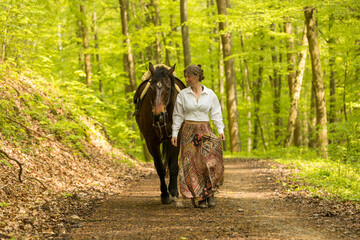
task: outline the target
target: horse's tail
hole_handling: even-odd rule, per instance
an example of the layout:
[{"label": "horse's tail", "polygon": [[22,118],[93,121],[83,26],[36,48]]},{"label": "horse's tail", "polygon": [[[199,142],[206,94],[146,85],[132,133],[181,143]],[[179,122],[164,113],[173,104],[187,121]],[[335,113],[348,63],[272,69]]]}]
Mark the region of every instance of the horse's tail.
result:
[{"label": "horse's tail", "polygon": [[162,144],[162,159],[166,172],[165,176],[168,176],[169,173],[168,160],[170,152],[170,147],[171,141],[169,140],[164,140]]}]

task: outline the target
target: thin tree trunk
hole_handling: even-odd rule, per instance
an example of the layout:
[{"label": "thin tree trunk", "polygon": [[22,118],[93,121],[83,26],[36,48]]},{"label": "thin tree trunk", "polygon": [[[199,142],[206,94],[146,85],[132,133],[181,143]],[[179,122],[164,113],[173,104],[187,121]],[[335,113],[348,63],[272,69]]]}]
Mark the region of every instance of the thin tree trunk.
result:
[{"label": "thin tree trunk", "polygon": [[[243,63],[244,61],[244,99],[246,99],[248,105],[247,108],[248,108],[247,115],[248,134],[247,143],[247,149],[248,153],[250,153],[252,149],[252,145],[251,132],[252,128],[251,115],[251,104],[250,89],[249,82],[250,84],[248,68],[247,64],[247,60],[244,56]],[[245,47],[244,42],[243,35],[240,31],[240,37],[242,49],[242,50],[245,55]]]},{"label": "thin tree trunk", "polygon": [[[169,44],[172,48],[175,45],[176,57],[177,62],[179,63],[181,62],[180,60],[181,52],[180,47],[177,40],[175,43],[171,41]],[[177,28],[175,16],[172,13],[170,16],[170,25],[173,33],[177,32]],[[178,9],[177,8],[176,6],[175,10],[173,7],[172,12],[173,12]],[[173,2],[176,2],[178,0],[173,0]],[[169,49],[169,56],[170,54],[171,53]],[[171,64],[172,63],[169,63],[169,67]],[[170,56],[169,59],[171,59]]]},{"label": "thin tree trunk", "polygon": [[92,81],[91,62],[91,58],[89,52],[88,54],[89,48],[89,44],[87,31],[88,31],[87,27],[86,20],[85,0],[83,0],[82,3],[81,5],[80,3],[81,21],[81,27],[83,39],[84,55],[85,60],[85,64],[86,82],[88,87],[90,87],[92,85]]},{"label": "thin tree trunk", "polygon": [[[173,13],[174,9],[172,7],[170,17],[170,26],[171,30],[173,33],[177,32],[177,30],[175,22],[175,17]],[[171,53],[170,49],[167,49],[166,52],[166,65],[170,66],[171,64]],[[170,39],[169,44],[170,48],[173,48],[174,44],[175,43],[171,40]],[[174,2],[177,0],[173,0]]]},{"label": "thin tree trunk", "polygon": [[303,114],[304,115],[302,120],[303,132],[303,145],[308,148],[309,146],[310,148],[309,141],[309,134],[308,132],[309,128],[307,112],[305,110]]},{"label": "thin tree trunk", "polygon": [[9,16],[12,6],[12,1],[10,1],[10,5],[7,10],[7,13],[5,19],[4,28],[4,32],[2,44],[1,63],[4,63],[6,59],[6,55],[7,41],[8,25]]},{"label": "thin tree trunk", "polygon": [[[281,122],[280,115],[280,108],[281,86],[281,77],[279,73],[279,68],[278,64],[279,64],[278,54],[275,45],[276,43],[273,41],[274,46],[271,48],[273,52],[272,56],[273,66],[274,64],[273,71],[273,76],[270,75],[270,80],[273,91],[273,110],[275,117],[274,126],[275,128],[274,135],[276,143],[278,144],[279,139],[280,135],[280,126]],[[272,31],[276,32],[275,24],[272,24],[271,27]],[[272,40],[274,40],[274,37],[271,37]]]},{"label": "thin tree trunk", "polygon": [[[287,55],[288,69],[288,80],[290,99],[292,98],[294,90],[294,85],[296,76],[295,69],[296,59],[295,61],[294,44],[294,39],[293,37],[289,37],[287,45],[288,51]],[[297,108],[297,112],[298,112],[295,122],[294,137],[293,141],[295,146],[302,146],[301,123],[299,115],[299,108]],[[292,26],[291,22],[285,22],[284,29],[286,34],[292,35]],[[306,38],[306,34],[302,39]],[[288,132],[287,135],[288,137]]]},{"label": "thin tree trunk", "polygon": [[[300,97],[302,81],[305,68],[305,64],[307,53],[307,48],[304,47],[308,45],[306,34],[307,34],[306,24],[304,30],[302,42],[302,45],[303,49],[300,54],[300,60],[298,65],[298,69],[295,76],[294,82],[291,87],[292,88],[291,93],[291,101],[288,121],[287,130],[286,136],[284,144],[285,148],[290,146],[295,132],[294,131],[296,126],[296,122],[298,118],[298,114],[299,110],[298,104]],[[290,81],[289,83],[289,88],[290,86]]]},{"label": "thin tree trunk", "polygon": [[[334,51],[333,46],[335,43],[335,39],[332,35],[328,41],[329,47],[329,52],[330,60],[329,58],[330,76],[330,86],[329,84],[330,90],[330,99],[329,97],[330,104],[329,119],[329,123],[334,123],[336,120],[336,77],[335,64],[335,60],[336,56]],[[332,23],[333,23],[335,19],[334,14],[331,14],[329,21],[329,31],[330,31],[332,27]]]},{"label": "thin tree trunk", "polygon": [[[355,78],[356,82],[360,82],[360,66],[359,63],[356,67],[355,74]],[[360,57],[360,40],[356,40],[355,42],[355,46],[359,46],[357,48],[355,57],[358,58]]]},{"label": "thin tree trunk", "polygon": [[[241,152],[241,147],[240,136],[238,119],[239,119],[237,107],[237,97],[235,77],[235,71],[234,58],[231,57],[232,53],[232,37],[230,32],[221,34],[222,43],[223,47],[223,54],[225,65],[226,86],[227,98],[227,107],[229,124],[230,138],[230,152]],[[222,0],[217,0],[218,14],[224,16],[226,15],[226,6]],[[227,22],[223,21],[219,21],[219,30],[223,32],[226,31],[227,26]]]},{"label": "thin tree trunk", "polygon": [[[254,122],[253,143],[253,149],[257,149],[258,145],[258,137],[259,127],[262,133],[262,131],[259,119],[260,102],[261,98],[261,89],[263,78],[263,71],[264,69],[262,64],[264,60],[263,54],[259,54],[259,60],[260,64],[258,70],[258,78],[254,79],[252,92],[253,90],[254,108],[254,118],[255,116]],[[261,46],[259,51],[263,51],[264,47],[262,46]],[[265,148],[265,144],[264,142],[264,146]],[[263,38],[262,36],[261,41]]]},{"label": "thin tree trunk", "polygon": [[186,67],[190,65],[191,63],[191,59],[190,42],[188,25],[187,20],[187,0],[180,0],[181,21],[182,40],[183,46],[184,63],[184,67]]},{"label": "thin tree trunk", "polygon": [[347,114],[346,101],[347,85],[348,68],[348,65],[345,60],[345,65],[344,82],[343,99],[343,106],[344,118],[346,122],[348,121]]},{"label": "thin tree trunk", "polygon": [[97,15],[95,11],[93,14],[93,30],[94,38],[96,53],[96,59],[98,70],[97,68],[97,73],[99,80],[99,91],[101,96],[101,100],[104,101],[104,88],[101,77],[99,76],[101,71],[101,66],[99,50],[98,32],[97,29]]},{"label": "thin tree trunk", "polygon": [[[224,81],[225,83],[224,76],[224,63],[222,53],[223,50],[221,38],[219,38],[219,49],[220,53],[219,62],[219,86],[220,102],[222,113],[225,113],[225,90],[224,85],[225,87]],[[223,145],[224,151],[227,151],[227,145],[225,141],[224,140]]]},{"label": "thin tree trunk", "polygon": [[[254,108],[254,117],[255,115],[254,124],[254,130],[253,139],[254,137],[253,144],[253,149],[256,149],[257,147],[258,140],[257,139],[258,132],[260,129],[260,133],[264,149],[266,152],[267,148],[266,145],[263,131],[259,115],[259,110],[261,95],[261,89],[263,76],[262,75],[263,71],[263,67],[264,66],[260,65],[258,71],[258,76],[257,81],[253,81],[253,89],[250,84],[251,83],[248,84],[252,93],[255,107]],[[260,60],[264,60],[262,56],[260,56]],[[261,46],[261,50],[263,50],[264,46]]]},{"label": "thin tree trunk", "polygon": [[316,106],[315,91],[313,83],[311,85],[311,92],[310,109],[309,122],[308,126],[309,146],[310,147],[314,149],[316,149],[317,145],[316,140]]},{"label": "thin tree trunk", "polygon": [[315,89],[316,99],[317,138],[318,150],[319,155],[324,158],[328,158],[328,144],[327,121],[325,95],[322,76],[322,71],[321,66],[320,55],[318,43],[316,31],[316,22],[314,13],[316,9],[309,7],[305,7],[304,10],[305,17],[307,28],[307,36],[309,44],[309,50],[311,57],[313,77],[313,84]]},{"label": "thin tree trunk", "polygon": [[6,59],[6,55],[7,41],[7,34],[8,30],[7,25],[7,18],[6,21],[4,32],[2,44],[2,50],[1,59],[1,63],[4,63]]},{"label": "thin tree trunk", "polygon": [[[334,70],[335,66],[335,60],[334,51],[332,47],[329,47],[330,56],[331,56],[329,60],[330,74],[330,85],[329,83],[330,91],[330,97],[329,101],[330,101],[329,121],[330,123],[334,123],[336,120],[336,80],[335,75],[336,77],[336,71]],[[329,43],[331,42],[335,39],[330,39]]]},{"label": "thin tree trunk", "polygon": [[[158,0],[151,0],[152,11],[151,12],[152,17],[155,28],[161,25],[159,9],[158,4]],[[155,35],[155,44],[156,48],[155,55],[155,59],[157,64],[162,63],[161,51],[160,34],[161,34],[158,30]]]},{"label": "thin tree trunk", "polygon": [[[215,68],[214,63],[216,63],[215,58],[214,56],[213,58],[214,52],[214,47],[213,43],[217,41],[216,40],[213,36],[216,36],[217,30],[216,28],[210,28],[209,31],[210,41],[209,48],[210,69],[211,71],[210,75],[211,77],[211,89],[215,90],[215,76],[214,72]],[[209,9],[210,10],[214,7],[214,1],[212,0],[208,0],[207,2],[207,6]],[[215,12],[212,11],[209,11],[209,19],[215,15]],[[209,24],[211,24],[210,22]]]},{"label": "thin tree trunk", "polygon": [[[84,69],[84,55],[82,53],[82,43],[81,41],[77,41],[77,45],[79,50],[78,55],[78,61],[79,67],[80,69]],[[81,21],[79,18],[77,21],[77,32],[76,32],[78,39],[82,39],[82,32]]]},{"label": "thin tree trunk", "polygon": [[128,74],[129,80],[129,84],[126,84],[125,89],[126,93],[129,93],[135,90],[136,90],[136,84],[135,71],[134,60],[132,50],[131,43],[129,35],[128,24],[129,19],[128,18],[128,2],[125,0],[119,0],[120,8],[121,12],[122,34],[123,34],[125,38],[124,42],[125,46],[127,49],[127,53],[123,55],[124,59],[124,69],[127,74]]},{"label": "thin tree trunk", "polygon": [[[136,3],[132,1],[129,2],[130,6],[128,7],[130,8],[129,11],[130,19],[136,19],[136,23],[135,21],[133,24],[136,29],[136,31],[142,31],[142,27],[144,24],[145,20],[144,20],[146,15],[145,15],[143,11],[139,16],[137,13],[137,8],[141,9],[139,10],[143,10],[143,8],[144,4],[142,0],[140,0],[136,2]],[[134,52],[134,65],[140,64],[140,65],[145,63],[145,51],[139,51],[137,57]],[[131,16],[130,14],[131,11]]]}]

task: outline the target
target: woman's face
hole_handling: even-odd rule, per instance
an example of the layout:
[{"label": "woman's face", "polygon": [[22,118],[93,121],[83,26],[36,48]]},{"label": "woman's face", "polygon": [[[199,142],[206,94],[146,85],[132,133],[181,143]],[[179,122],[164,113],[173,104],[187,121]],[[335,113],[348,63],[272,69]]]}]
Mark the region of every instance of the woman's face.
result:
[{"label": "woman's face", "polygon": [[199,76],[197,75],[195,75],[185,72],[184,77],[185,75],[185,79],[187,83],[189,86],[193,86],[199,82]]}]

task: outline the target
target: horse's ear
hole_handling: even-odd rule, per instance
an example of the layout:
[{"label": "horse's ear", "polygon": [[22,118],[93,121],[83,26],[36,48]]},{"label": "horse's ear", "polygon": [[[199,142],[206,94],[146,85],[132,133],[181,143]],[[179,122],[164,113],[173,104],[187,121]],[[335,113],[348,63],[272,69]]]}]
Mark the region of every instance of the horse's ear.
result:
[{"label": "horse's ear", "polygon": [[149,70],[151,73],[152,76],[154,73],[154,67],[152,63],[150,61],[149,64]]},{"label": "horse's ear", "polygon": [[171,66],[171,70],[170,68],[167,73],[170,77],[172,75],[175,69],[176,64],[174,64],[172,68]]}]

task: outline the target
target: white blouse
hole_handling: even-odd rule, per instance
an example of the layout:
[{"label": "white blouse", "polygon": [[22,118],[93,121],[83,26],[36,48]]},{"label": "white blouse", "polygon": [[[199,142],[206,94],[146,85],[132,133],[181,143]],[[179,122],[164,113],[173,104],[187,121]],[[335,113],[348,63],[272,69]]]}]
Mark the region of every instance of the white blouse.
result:
[{"label": "white blouse", "polygon": [[210,89],[204,86],[203,85],[203,90],[197,102],[196,96],[190,87],[183,89],[178,95],[175,104],[173,114],[172,137],[177,137],[179,131],[182,124],[185,120],[198,121],[209,121],[209,114],[210,112],[210,117],[214,124],[217,129],[218,133],[224,133],[224,127],[220,104],[218,99],[214,92]]}]

